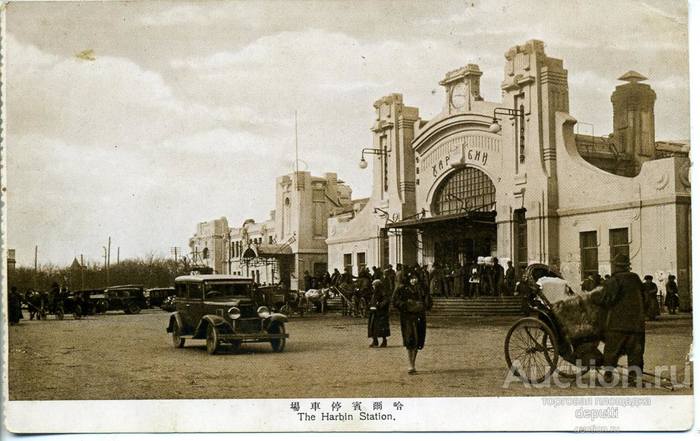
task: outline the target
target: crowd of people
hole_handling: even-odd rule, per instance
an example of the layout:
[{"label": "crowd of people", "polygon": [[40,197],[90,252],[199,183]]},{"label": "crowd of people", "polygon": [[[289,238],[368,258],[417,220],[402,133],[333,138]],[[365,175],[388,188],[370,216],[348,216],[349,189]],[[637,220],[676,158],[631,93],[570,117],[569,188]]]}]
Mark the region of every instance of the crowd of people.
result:
[{"label": "crowd of people", "polygon": [[[668,276],[664,285],[665,290],[661,292],[652,275],[646,274],[640,289],[644,300],[644,307],[646,319],[651,320],[656,320],[659,316],[664,307],[671,314],[676,314],[679,307],[679,292],[676,277],[672,274]],[[592,291],[598,287],[604,287],[612,278],[610,275],[602,276],[596,273],[588,276],[584,279],[581,285],[581,289],[585,291]]]}]

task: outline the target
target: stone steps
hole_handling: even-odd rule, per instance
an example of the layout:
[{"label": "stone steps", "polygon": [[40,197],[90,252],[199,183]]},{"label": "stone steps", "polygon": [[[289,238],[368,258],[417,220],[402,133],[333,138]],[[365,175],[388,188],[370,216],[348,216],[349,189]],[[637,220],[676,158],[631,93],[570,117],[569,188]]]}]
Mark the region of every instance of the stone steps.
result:
[{"label": "stone steps", "polygon": [[[518,297],[480,297],[475,299],[463,298],[433,298],[433,308],[428,314],[433,317],[440,318],[484,316],[516,316],[521,315],[521,299]],[[330,298],[327,302],[327,312],[340,312],[342,309],[342,302],[340,298]]]}]

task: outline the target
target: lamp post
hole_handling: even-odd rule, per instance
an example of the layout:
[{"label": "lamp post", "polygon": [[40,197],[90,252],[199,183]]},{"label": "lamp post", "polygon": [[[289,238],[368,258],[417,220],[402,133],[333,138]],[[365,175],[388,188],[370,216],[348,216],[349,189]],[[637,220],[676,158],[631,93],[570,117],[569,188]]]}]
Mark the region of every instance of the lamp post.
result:
[{"label": "lamp post", "polygon": [[490,133],[497,133],[501,131],[501,126],[498,121],[497,115],[503,115],[513,117],[517,117],[519,136],[518,150],[520,163],[524,163],[525,157],[524,145],[525,143],[525,132],[524,119],[525,113],[523,105],[520,105],[518,109],[505,108],[499,107],[494,109],[493,117],[493,121],[489,128]]},{"label": "lamp post", "polygon": [[[386,146],[380,149],[370,148],[363,148],[361,154],[361,159],[358,166],[362,169],[366,169],[368,164],[364,157],[365,153],[372,155],[375,155],[386,158],[388,154],[388,150]],[[383,163],[383,171],[384,191],[388,191],[388,161],[384,160]]]}]

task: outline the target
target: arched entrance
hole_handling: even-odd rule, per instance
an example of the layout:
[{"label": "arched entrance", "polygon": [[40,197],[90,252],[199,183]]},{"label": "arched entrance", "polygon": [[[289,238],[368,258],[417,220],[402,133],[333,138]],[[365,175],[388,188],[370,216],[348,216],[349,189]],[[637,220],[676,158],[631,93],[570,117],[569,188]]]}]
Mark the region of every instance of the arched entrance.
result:
[{"label": "arched entrance", "polygon": [[464,167],[453,172],[444,179],[435,192],[431,204],[432,222],[426,224],[423,230],[423,235],[432,246],[433,261],[443,265],[469,264],[476,261],[478,256],[490,256],[496,254],[496,189],[490,178],[482,171],[473,167]]}]

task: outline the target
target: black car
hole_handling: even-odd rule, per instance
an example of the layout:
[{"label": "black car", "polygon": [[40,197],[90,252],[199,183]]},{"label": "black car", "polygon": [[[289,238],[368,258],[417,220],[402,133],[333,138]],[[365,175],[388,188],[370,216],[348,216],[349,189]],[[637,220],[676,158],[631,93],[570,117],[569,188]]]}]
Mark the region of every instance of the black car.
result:
[{"label": "black car", "polygon": [[164,301],[169,297],[175,295],[175,287],[169,287],[167,288],[153,288],[145,290],[145,295],[148,301],[149,307],[161,307]]},{"label": "black car", "polygon": [[84,315],[92,315],[106,312],[108,308],[108,300],[104,293],[104,289],[90,289],[86,290],[79,290],[70,292],[64,301],[64,312],[73,314],[77,318]]},{"label": "black car", "polygon": [[274,352],[284,351],[286,340],[289,336],[285,331],[286,316],[278,313],[271,313],[269,308],[259,303],[253,280],[245,277],[226,275],[191,275],[176,278],[175,283],[176,292],[174,302],[176,310],[170,317],[166,332],[171,333],[173,347],[182,348],[186,339],[206,339],[207,351],[211,354],[217,353],[222,344],[230,344],[235,350],[244,342],[270,342]]},{"label": "black car", "polygon": [[143,309],[148,307],[144,291],[143,285],[120,285],[106,288],[104,292],[107,296],[108,306],[108,310],[121,310],[128,314],[138,314]]}]

